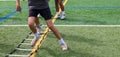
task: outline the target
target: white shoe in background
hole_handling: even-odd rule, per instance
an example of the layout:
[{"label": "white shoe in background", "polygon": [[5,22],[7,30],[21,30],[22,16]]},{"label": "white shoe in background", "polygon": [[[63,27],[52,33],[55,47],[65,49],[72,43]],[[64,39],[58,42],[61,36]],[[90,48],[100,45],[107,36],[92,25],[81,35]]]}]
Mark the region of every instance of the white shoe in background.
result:
[{"label": "white shoe in background", "polygon": [[56,19],[60,19],[60,15],[59,13],[56,17]]},{"label": "white shoe in background", "polygon": [[65,19],[65,15],[62,15],[61,19],[64,20]]}]

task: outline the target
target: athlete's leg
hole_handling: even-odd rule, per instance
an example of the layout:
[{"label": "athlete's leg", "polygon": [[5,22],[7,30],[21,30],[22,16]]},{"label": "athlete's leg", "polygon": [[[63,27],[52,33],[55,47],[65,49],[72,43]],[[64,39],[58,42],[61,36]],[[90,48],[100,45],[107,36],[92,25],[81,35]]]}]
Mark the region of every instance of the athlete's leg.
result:
[{"label": "athlete's leg", "polygon": [[62,2],[62,0],[58,0],[58,2],[62,11],[64,11],[64,6]]},{"label": "athlete's leg", "polygon": [[55,0],[55,7],[57,15],[56,19],[57,18],[60,18],[59,6],[59,4],[58,0]]},{"label": "athlete's leg", "polygon": [[57,4],[59,4],[58,0],[55,0],[55,4],[56,12],[59,12],[59,5]]},{"label": "athlete's leg", "polygon": [[39,33],[38,35],[37,30],[35,24],[39,24],[39,21],[40,20],[36,19],[39,12],[37,11],[39,10],[31,9],[29,11],[28,24],[29,27],[32,32],[33,32],[34,36],[33,40],[31,42],[31,46],[34,46],[36,42],[39,37]]},{"label": "athlete's leg", "polygon": [[28,17],[28,23],[29,27],[34,34],[37,32],[36,29],[35,25],[34,27],[36,17]]},{"label": "athlete's leg", "polygon": [[67,50],[68,49],[67,46],[59,32],[52,22],[52,19],[48,19],[47,21],[46,19],[46,23],[49,28],[50,30],[51,28],[51,30],[59,40],[60,45],[61,43],[62,50]]},{"label": "athlete's leg", "polygon": [[40,18],[36,17],[35,22],[36,25],[39,25],[40,24],[39,19]]},{"label": "athlete's leg", "polygon": [[46,22],[47,26],[51,29],[57,38],[60,39],[62,38],[60,34],[56,28],[54,26],[52,22],[52,19],[50,19],[46,20]]},{"label": "athlete's leg", "polygon": [[49,28],[54,34],[58,39],[60,44],[61,44],[61,46],[63,50],[67,50],[67,46],[62,37],[57,29],[54,25],[51,18],[51,13],[49,8],[45,8],[47,9],[43,9],[42,13],[41,11],[41,16],[43,16],[46,21],[46,23]]},{"label": "athlete's leg", "polygon": [[40,18],[36,17],[35,22],[37,30],[37,32],[39,35],[42,30],[42,26],[39,21],[39,19]]},{"label": "athlete's leg", "polygon": [[64,6],[62,2],[62,0],[58,0],[62,13],[61,19],[65,19],[65,15]]}]

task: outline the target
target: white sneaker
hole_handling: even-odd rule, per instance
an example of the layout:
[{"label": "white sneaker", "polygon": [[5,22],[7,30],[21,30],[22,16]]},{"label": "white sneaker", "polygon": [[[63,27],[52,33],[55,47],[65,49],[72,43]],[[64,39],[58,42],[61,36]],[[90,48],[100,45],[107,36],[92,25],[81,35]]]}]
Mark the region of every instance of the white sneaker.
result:
[{"label": "white sneaker", "polygon": [[65,19],[65,15],[64,13],[61,17],[62,21],[63,20]]},{"label": "white sneaker", "polygon": [[36,26],[37,30],[37,32],[39,35],[42,31],[42,25],[38,25]]},{"label": "white sneaker", "polygon": [[59,13],[56,17],[56,19],[59,19],[60,18],[60,14]]},{"label": "white sneaker", "polygon": [[68,48],[66,44],[66,43],[62,44],[61,43],[61,47],[63,51],[69,50],[68,49]]},{"label": "white sneaker", "polygon": [[39,38],[39,34],[36,38],[35,35],[31,42],[31,46],[33,47],[36,43]]}]

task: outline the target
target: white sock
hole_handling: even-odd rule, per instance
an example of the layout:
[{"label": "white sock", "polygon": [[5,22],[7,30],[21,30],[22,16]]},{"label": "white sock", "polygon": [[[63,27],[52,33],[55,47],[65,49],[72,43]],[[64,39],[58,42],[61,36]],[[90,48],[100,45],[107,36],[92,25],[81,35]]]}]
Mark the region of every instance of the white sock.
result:
[{"label": "white sock", "polygon": [[62,11],[62,15],[66,14],[65,13],[65,11]]},{"label": "white sock", "polygon": [[64,44],[65,43],[63,39],[62,38],[59,40],[59,44]]},{"label": "white sock", "polygon": [[58,15],[60,15],[60,12],[57,12]]},{"label": "white sock", "polygon": [[34,34],[35,38],[38,38],[40,36],[38,35],[40,34],[36,33]]}]

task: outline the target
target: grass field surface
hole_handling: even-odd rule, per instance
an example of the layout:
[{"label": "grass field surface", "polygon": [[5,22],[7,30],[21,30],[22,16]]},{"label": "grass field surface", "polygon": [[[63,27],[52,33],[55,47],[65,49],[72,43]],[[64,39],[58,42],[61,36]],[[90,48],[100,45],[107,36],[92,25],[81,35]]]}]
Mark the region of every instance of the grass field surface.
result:
[{"label": "grass field surface", "polygon": [[[119,17],[120,13],[120,7],[119,0],[96,0],[98,1],[92,0],[82,0],[80,1],[76,0],[72,1],[74,0],[68,0],[68,1],[65,7],[66,15],[66,20],[62,21],[64,20],[58,20],[54,23],[56,24],[60,24],[64,25],[68,24],[73,25],[87,25],[89,24],[94,25],[98,24],[96,25],[119,25],[120,23],[120,18],[119,20],[120,16]],[[11,24],[27,24],[28,9],[27,5],[27,1],[21,1],[22,9],[23,9],[21,13],[18,13],[12,16],[6,20],[2,22],[0,22],[1,25],[9,24],[13,25]],[[15,1],[11,1],[5,2],[7,1],[2,1],[0,3],[1,4],[0,7],[1,7],[0,10],[1,14],[0,15],[1,18],[12,12],[15,11]],[[54,2],[55,1],[51,0],[49,4],[50,4],[50,6],[52,13],[53,17],[55,14],[55,9]],[[45,24],[44,20],[45,19],[41,18],[41,23]]]},{"label": "grass field surface", "polygon": [[[63,51],[60,49],[60,45],[59,45],[57,40],[55,36],[50,32],[47,37],[43,43],[41,47],[37,53],[36,57],[49,57],[47,56],[52,57],[118,57],[120,56],[119,52],[120,54],[119,47],[120,49],[120,44],[119,40],[120,41],[119,37],[120,33],[120,27],[57,27],[62,35],[63,35],[63,37],[67,43],[69,47],[69,50],[67,51]],[[29,33],[29,31],[28,27],[11,27],[7,26],[9,27],[1,27],[0,29],[1,31],[0,35],[4,35],[0,37],[1,41],[0,39],[0,51],[1,51],[0,53],[1,57],[3,57],[9,52],[13,50],[22,39],[26,37],[27,33]],[[20,54],[26,54],[24,53],[26,52],[22,53]]]},{"label": "grass field surface", "polygon": [[[66,19],[67,20],[62,20],[58,19],[56,20],[55,25],[83,25],[83,26],[66,26],[57,27],[60,32],[68,45],[69,49],[68,51],[62,51],[60,48],[60,46],[56,38],[52,32],[49,32],[48,36],[47,37],[43,42],[42,45],[38,51],[36,55],[36,57],[119,57],[120,55],[120,41],[119,37],[120,33],[120,27],[118,26],[113,26],[116,25],[120,25],[120,4],[120,0],[79,0],[68,0],[67,4],[65,5]],[[26,26],[1,26],[4,25],[27,25],[27,19],[28,13],[27,0],[23,1],[21,0],[21,4],[22,8],[23,9],[21,13],[17,12],[17,13],[4,20],[1,21],[1,19],[3,19],[16,10],[15,7],[15,0],[0,0],[0,41],[0,57],[3,57],[14,49],[26,36],[30,31],[30,29]],[[55,14],[55,9],[54,0],[50,0],[49,5],[50,3],[50,7],[53,17]],[[40,22],[44,25],[46,25],[44,20],[41,16],[40,18]],[[21,54],[27,54],[30,52],[16,52],[16,54],[20,53]],[[28,46],[25,46],[25,48],[31,48],[33,47]],[[88,25],[97,25],[99,26],[90,26]],[[101,26],[98,25],[107,25],[109,26]],[[110,26],[109,25],[114,25],[112,26],[108,27]],[[84,25],[87,25],[89,26],[85,26],[84,26]]]}]

